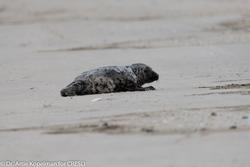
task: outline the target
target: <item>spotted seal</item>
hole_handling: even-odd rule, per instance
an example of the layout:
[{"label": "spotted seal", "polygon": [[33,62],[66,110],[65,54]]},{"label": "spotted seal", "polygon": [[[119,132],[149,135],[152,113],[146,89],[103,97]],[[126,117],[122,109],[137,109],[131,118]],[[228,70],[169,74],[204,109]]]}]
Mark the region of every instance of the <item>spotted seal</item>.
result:
[{"label": "spotted seal", "polygon": [[98,68],[88,71],[84,72],[79,76],[75,78],[73,82],[61,90],[61,96],[66,96],[87,95],[92,94],[109,93],[113,92],[132,91],[138,91],[155,90],[155,88],[151,86],[147,87],[142,87],[143,84],[148,83],[155,81],[159,79],[159,75],[153,71],[151,67],[141,63],[136,63],[138,64],[134,64],[127,66],[107,66]]}]

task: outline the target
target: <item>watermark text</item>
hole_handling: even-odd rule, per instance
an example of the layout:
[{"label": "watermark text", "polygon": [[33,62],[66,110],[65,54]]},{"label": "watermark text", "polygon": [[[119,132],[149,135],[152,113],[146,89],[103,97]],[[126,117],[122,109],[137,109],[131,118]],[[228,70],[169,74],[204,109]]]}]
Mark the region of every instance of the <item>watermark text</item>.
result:
[{"label": "watermark text", "polygon": [[0,159],[0,167],[84,167],[86,166],[86,162],[85,161],[77,160],[59,161],[26,161],[18,161],[20,160],[13,161],[9,160],[1,161]]}]

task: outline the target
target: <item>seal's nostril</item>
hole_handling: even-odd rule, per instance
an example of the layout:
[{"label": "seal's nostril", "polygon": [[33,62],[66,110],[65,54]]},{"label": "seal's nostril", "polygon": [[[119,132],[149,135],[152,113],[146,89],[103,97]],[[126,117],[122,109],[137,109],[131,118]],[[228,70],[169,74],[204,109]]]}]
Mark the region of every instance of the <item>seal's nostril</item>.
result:
[{"label": "seal's nostril", "polygon": [[157,74],[156,76],[156,80],[158,80],[159,79],[159,75]]},{"label": "seal's nostril", "polygon": [[159,78],[159,75],[156,73],[154,73],[154,77],[152,77],[156,80],[160,79]]},{"label": "seal's nostril", "polygon": [[60,94],[61,92],[61,96],[66,97],[67,96],[64,90],[61,90]]}]

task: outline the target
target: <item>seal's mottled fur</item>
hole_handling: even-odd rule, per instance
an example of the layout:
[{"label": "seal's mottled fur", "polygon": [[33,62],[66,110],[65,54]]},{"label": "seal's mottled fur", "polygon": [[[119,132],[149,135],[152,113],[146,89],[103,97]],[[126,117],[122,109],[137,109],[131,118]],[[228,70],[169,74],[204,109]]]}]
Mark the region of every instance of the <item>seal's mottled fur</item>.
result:
[{"label": "seal's mottled fur", "polygon": [[138,91],[155,90],[153,86],[143,88],[142,85],[148,83],[158,80],[159,75],[155,72],[148,66],[144,64],[139,63],[137,64],[133,64],[129,66],[110,66],[102,67],[88,71],[82,73],[80,76],[76,77],[74,81],[63,89],[61,91],[61,96],[69,96],[82,95],[93,94],[106,93],[126,91]]}]

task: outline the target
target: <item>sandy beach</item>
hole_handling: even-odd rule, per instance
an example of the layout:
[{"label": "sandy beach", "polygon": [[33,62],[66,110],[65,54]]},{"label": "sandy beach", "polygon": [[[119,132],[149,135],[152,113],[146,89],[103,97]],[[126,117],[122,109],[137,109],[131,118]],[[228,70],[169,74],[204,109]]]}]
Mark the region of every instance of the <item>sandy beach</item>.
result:
[{"label": "sandy beach", "polygon": [[[250,9],[250,0],[185,0],[128,0],[124,1],[116,0],[52,0],[0,0],[0,94],[0,162],[17,160],[52,161],[80,160],[86,162],[86,166],[136,167],[140,166],[179,167],[250,167]],[[156,90],[143,92],[129,92],[70,97],[60,97],[60,90],[68,84],[78,75],[84,71],[105,65],[127,65],[138,62],[150,65],[160,76],[159,81],[152,83]]]}]

